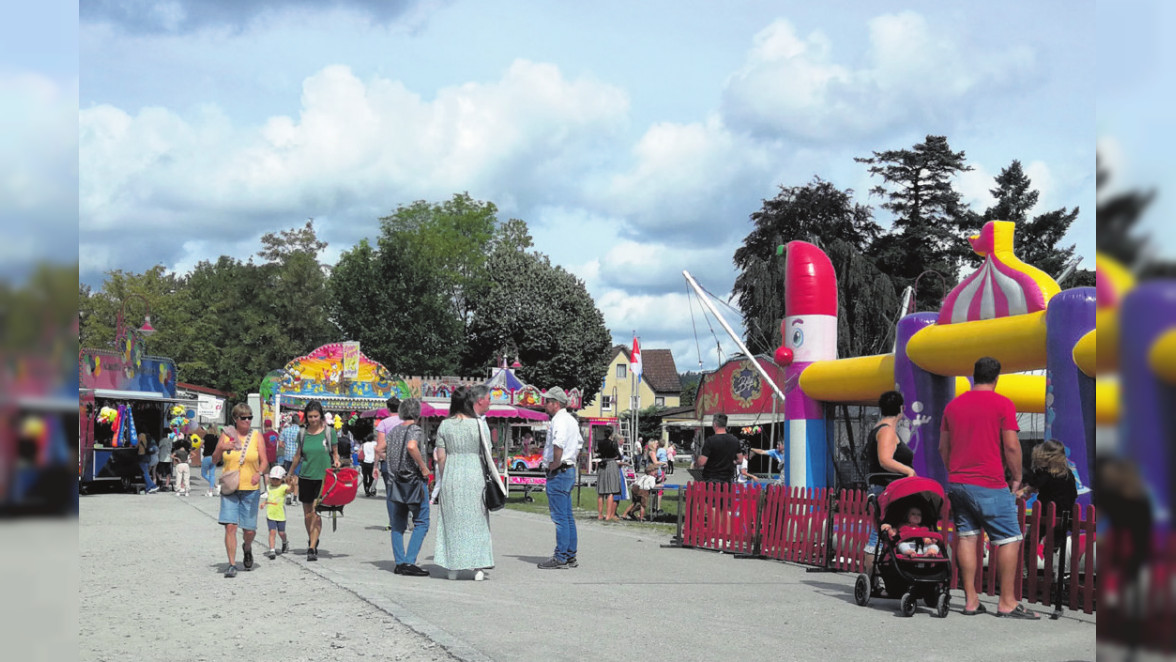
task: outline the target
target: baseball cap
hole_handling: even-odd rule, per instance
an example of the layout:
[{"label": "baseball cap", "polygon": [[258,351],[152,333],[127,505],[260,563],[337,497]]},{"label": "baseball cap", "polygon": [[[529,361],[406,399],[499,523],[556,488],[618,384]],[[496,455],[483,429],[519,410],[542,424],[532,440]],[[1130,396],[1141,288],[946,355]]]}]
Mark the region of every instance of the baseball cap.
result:
[{"label": "baseball cap", "polygon": [[554,400],[566,405],[568,402],[568,397],[564,390],[560,387],[556,386],[551,388],[544,392],[542,396],[544,400]]},{"label": "baseball cap", "polygon": [[273,466],[269,472],[269,478],[283,479],[285,477],[286,473],[285,469],[281,466]]}]

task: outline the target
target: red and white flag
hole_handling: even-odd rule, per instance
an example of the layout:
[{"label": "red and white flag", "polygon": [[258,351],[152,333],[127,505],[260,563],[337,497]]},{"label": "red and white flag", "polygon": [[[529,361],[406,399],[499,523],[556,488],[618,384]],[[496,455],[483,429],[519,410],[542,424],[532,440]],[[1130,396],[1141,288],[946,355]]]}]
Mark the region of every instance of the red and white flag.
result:
[{"label": "red and white flag", "polygon": [[638,384],[640,383],[642,374],[642,362],[639,345],[636,336],[634,336],[632,353],[631,358],[631,371],[636,375]]}]

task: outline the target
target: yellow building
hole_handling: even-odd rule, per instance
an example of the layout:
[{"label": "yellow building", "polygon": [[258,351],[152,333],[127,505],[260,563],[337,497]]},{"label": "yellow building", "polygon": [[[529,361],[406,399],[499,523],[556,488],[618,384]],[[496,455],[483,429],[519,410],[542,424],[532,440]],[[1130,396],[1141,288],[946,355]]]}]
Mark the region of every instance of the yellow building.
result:
[{"label": "yellow building", "polygon": [[667,349],[641,349],[643,368],[642,380],[638,389],[639,401],[632,401],[634,380],[630,372],[630,349],[618,344],[612,348],[612,355],[604,380],[604,386],[595,399],[578,412],[581,417],[604,418],[616,418],[618,414],[633,407],[644,409],[654,405],[670,408],[680,406],[681,383],[671,351]]}]

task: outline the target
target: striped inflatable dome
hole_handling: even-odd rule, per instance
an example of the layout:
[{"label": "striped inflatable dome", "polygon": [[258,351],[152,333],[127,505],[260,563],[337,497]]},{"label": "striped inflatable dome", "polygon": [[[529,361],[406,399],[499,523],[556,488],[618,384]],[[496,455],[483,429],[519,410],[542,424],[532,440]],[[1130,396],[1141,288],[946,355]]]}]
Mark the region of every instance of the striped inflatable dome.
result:
[{"label": "striped inflatable dome", "polygon": [[938,319],[938,324],[944,324],[983,320],[1031,313],[1045,310],[1049,299],[1060,291],[1058,284],[1049,276],[1040,270],[1022,262],[1013,253],[1015,223],[1004,221],[989,221],[979,234],[968,238],[974,251],[985,258],[984,265],[954,288],[944,301]]}]

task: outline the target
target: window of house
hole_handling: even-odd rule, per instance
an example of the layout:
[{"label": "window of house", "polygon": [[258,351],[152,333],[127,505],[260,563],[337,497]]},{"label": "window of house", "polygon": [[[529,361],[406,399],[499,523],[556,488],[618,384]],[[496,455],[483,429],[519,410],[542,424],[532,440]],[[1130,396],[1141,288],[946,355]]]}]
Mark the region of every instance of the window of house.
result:
[{"label": "window of house", "polygon": [[660,396],[656,397],[655,398],[655,405],[657,406],[664,407],[665,405],[665,398]]},{"label": "window of house", "polygon": [[601,404],[602,410],[611,410],[612,406],[612,396],[602,396],[602,402]]},{"label": "window of house", "polygon": [[627,364],[622,363],[616,365],[616,377],[620,379],[627,378]]}]

